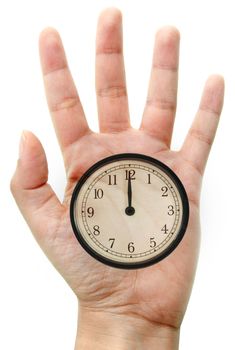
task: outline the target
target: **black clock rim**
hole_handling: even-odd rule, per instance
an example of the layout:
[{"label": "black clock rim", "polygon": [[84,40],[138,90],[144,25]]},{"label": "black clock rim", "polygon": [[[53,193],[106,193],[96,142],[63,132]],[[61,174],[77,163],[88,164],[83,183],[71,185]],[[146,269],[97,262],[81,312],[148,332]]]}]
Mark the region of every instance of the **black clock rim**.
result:
[{"label": "black clock rim", "polygon": [[[186,191],[180,179],[167,165],[155,158],[139,153],[121,153],[119,154],[115,154],[104,158],[94,164],[86,171],[78,181],[73,191],[70,204],[70,219],[73,231],[79,243],[85,250],[88,253],[97,260],[111,267],[125,269],[134,269],[145,268],[161,261],[174,251],[184,237],[187,228],[189,217],[189,203]],[[74,215],[74,210],[79,192],[86,180],[97,170],[107,164],[109,164],[118,160],[127,160],[143,160],[146,162],[156,166],[163,170],[171,179],[175,184],[179,192],[181,198],[183,210],[182,221],[177,237],[172,242],[162,253],[150,259],[139,262],[127,263],[115,261],[105,257],[98,253],[89,246],[78,229]]]}]

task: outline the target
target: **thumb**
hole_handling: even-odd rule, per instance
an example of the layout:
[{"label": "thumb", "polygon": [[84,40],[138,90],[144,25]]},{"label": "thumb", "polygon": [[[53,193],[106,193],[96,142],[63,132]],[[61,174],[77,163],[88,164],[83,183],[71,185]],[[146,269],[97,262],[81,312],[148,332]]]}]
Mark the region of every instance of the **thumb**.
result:
[{"label": "thumb", "polygon": [[47,182],[48,178],[48,170],[46,156],[43,148],[40,142],[34,134],[25,130],[21,137],[19,151],[19,158],[15,172],[11,181],[11,190],[16,202],[26,221],[34,234],[36,239],[42,242],[43,240],[56,233],[56,227],[58,224],[62,214],[63,208],[56,195],[50,186]]}]

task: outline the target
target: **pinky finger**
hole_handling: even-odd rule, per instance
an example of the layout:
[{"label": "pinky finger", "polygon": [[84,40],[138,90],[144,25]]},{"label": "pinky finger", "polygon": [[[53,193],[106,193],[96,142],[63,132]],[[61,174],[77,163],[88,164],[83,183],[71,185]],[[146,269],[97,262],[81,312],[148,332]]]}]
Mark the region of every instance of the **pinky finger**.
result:
[{"label": "pinky finger", "polygon": [[182,147],[180,151],[184,159],[188,161],[197,169],[200,174],[203,174],[210,151],[216,132],[223,105],[224,93],[224,78],[218,75],[211,75],[208,79],[205,85],[200,104],[199,109]]}]

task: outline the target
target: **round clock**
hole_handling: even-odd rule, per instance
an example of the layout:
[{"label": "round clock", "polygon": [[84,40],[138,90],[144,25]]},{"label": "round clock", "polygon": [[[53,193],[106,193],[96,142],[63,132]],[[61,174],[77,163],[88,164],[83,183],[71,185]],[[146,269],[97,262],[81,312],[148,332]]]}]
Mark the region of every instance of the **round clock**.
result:
[{"label": "round clock", "polygon": [[72,196],[70,211],[71,223],[77,239],[84,249],[92,256],[103,263],[118,268],[134,269],[148,266],[162,260],[174,250],[182,239],[186,230],[189,216],[189,206],[186,192],[180,180],[172,170],[160,161],[145,155],[132,153],[113,155],[98,162],[88,169],[78,182]]}]

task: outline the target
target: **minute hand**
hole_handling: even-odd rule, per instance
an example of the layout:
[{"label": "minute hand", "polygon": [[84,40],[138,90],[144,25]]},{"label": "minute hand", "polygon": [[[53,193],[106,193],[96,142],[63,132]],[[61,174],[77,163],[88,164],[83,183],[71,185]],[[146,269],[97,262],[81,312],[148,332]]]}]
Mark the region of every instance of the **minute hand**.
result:
[{"label": "minute hand", "polygon": [[127,193],[128,195],[128,205],[125,210],[126,215],[130,216],[134,215],[135,211],[134,207],[132,207],[132,190],[131,177],[129,172],[128,183]]},{"label": "minute hand", "polygon": [[132,205],[132,191],[131,178],[129,173],[128,182],[128,203],[129,209]]}]

